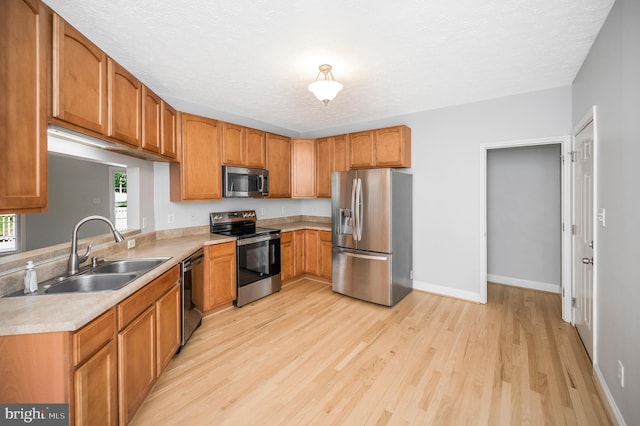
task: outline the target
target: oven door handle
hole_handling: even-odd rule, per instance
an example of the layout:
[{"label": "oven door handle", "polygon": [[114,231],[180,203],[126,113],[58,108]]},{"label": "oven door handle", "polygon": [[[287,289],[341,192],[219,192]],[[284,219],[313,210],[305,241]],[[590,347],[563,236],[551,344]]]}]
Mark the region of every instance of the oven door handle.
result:
[{"label": "oven door handle", "polygon": [[260,236],[243,239],[237,240],[237,246],[242,246],[256,243],[268,241],[276,239],[279,239],[281,236],[280,232],[275,234],[271,234],[266,236]]}]

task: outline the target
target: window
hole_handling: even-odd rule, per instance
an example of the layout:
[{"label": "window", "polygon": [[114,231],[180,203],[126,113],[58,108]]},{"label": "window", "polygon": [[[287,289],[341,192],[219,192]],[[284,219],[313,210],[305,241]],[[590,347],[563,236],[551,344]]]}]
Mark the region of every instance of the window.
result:
[{"label": "window", "polygon": [[111,168],[113,188],[114,204],[113,202],[114,210],[114,225],[118,231],[127,231],[127,176],[126,169],[115,168]]},{"label": "window", "polygon": [[0,254],[7,254],[16,252],[18,248],[17,233],[19,228],[18,223],[18,216],[15,214],[2,214],[0,217]]}]

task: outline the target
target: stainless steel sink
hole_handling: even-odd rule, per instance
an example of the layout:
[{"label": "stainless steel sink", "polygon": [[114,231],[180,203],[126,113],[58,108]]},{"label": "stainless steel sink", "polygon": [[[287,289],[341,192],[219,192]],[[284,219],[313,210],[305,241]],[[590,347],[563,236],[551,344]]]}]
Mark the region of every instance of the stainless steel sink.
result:
[{"label": "stainless steel sink", "polygon": [[139,272],[149,270],[165,262],[169,258],[156,258],[154,259],[133,259],[105,260],[104,263],[96,267],[91,271],[94,273],[106,273],[110,274],[115,273],[124,273]]},{"label": "stainless steel sink", "polygon": [[[160,265],[172,257],[159,257],[157,258],[139,258],[105,259],[95,262],[93,266],[83,268],[78,274],[58,277],[39,283],[39,288],[36,294],[42,295],[64,293],[76,293],[110,291],[117,290],[127,285],[138,277]],[[9,295],[12,296],[25,296],[22,290]]]},{"label": "stainless steel sink", "polygon": [[111,273],[107,274],[93,274],[72,276],[66,279],[59,284],[51,286],[45,290],[46,294],[77,292],[94,292],[116,290],[124,286],[136,278],[138,275],[133,273],[125,274],[116,274]]}]

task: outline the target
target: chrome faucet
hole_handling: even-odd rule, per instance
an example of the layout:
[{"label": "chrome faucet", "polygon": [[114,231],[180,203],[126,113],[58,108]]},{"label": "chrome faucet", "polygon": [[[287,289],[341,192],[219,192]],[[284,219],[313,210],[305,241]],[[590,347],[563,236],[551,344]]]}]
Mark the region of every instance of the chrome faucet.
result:
[{"label": "chrome faucet", "polygon": [[71,252],[69,257],[67,274],[70,275],[76,274],[79,270],[79,265],[88,259],[92,246],[88,245],[86,252],[82,257],[79,257],[77,253],[77,247],[78,231],[81,225],[92,220],[99,220],[103,221],[109,225],[113,234],[115,242],[120,242],[124,241],[124,238],[109,219],[105,217],[97,215],[92,215],[86,217],[78,222],[73,229],[71,242],[72,242]]}]

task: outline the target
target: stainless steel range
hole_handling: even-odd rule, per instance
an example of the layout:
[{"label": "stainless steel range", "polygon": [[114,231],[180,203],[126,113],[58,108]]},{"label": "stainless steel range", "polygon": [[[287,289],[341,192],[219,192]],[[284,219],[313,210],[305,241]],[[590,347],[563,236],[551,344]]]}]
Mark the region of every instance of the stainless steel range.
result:
[{"label": "stainless steel range", "polygon": [[256,227],[256,214],[254,210],[244,210],[246,211],[222,212],[210,212],[210,229],[211,233],[237,237],[236,246],[236,265],[237,298],[234,304],[239,307],[281,290],[280,229]]}]

